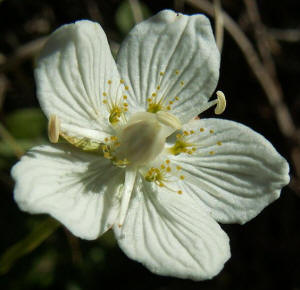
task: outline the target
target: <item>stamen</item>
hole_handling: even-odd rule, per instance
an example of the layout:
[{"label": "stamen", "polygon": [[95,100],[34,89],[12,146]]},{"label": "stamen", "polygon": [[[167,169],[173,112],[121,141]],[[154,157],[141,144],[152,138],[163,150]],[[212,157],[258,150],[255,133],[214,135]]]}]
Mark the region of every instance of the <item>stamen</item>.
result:
[{"label": "stamen", "polygon": [[200,114],[215,105],[216,105],[215,111],[215,114],[221,114],[225,111],[226,105],[226,99],[224,93],[220,91],[218,91],[216,92],[217,96],[217,99],[215,99],[205,104],[201,109]]},{"label": "stamen", "polygon": [[[107,110],[109,113],[109,122],[113,125],[117,124],[120,121],[121,117],[123,121],[126,121],[126,117],[124,113],[128,111],[128,103],[123,101],[127,99],[127,95],[122,95],[118,98],[113,99],[111,96],[112,96],[111,91],[109,93],[105,92],[101,93],[106,98],[102,100],[102,103],[106,105]],[[117,91],[119,91],[120,87],[124,82],[124,80],[120,80],[119,87],[118,85]]]},{"label": "stamen", "polygon": [[160,112],[157,112],[157,118],[160,122],[169,127],[173,128],[177,130],[181,129],[181,125],[182,127],[180,120],[174,115],[167,112],[162,111],[158,111]]},{"label": "stamen", "polygon": [[105,151],[102,148],[103,145],[100,143],[96,141],[92,140],[88,138],[83,137],[78,137],[70,136],[63,132],[60,132],[60,136],[64,138],[69,143],[83,151],[93,153],[100,154]]},{"label": "stamen", "polygon": [[218,91],[216,92],[218,100],[217,105],[215,109],[215,114],[221,114],[225,111],[226,105],[226,99],[224,93],[220,91]]},{"label": "stamen", "polygon": [[51,115],[48,122],[48,136],[51,143],[57,143],[59,139],[60,131],[60,121],[57,115]]},{"label": "stamen", "polygon": [[[183,175],[178,176],[175,172],[175,175],[171,175],[172,169],[169,165],[167,167],[163,164],[161,164],[160,168],[155,168],[153,167],[148,170],[144,177],[147,182],[154,182],[157,186],[166,188],[167,189],[173,192],[175,192],[179,194],[183,194],[181,190],[175,190],[169,186],[168,187],[167,183],[172,182],[171,178],[176,176],[183,181],[184,177]],[[168,165],[170,164],[170,160],[165,160],[164,164],[165,163]],[[174,179],[173,182],[175,181]]]},{"label": "stamen", "polygon": [[[176,140],[174,145],[173,146],[168,148],[168,152],[171,154],[176,155],[180,155],[178,154],[185,153],[191,155],[196,152],[198,147],[200,147],[200,144],[194,143],[193,141],[189,141],[189,140],[194,133],[195,135],[195,131],[194,130],[186,131],[186,130],[181,133],[183,134],[178,133],[176,136]],[[200,128],[200,132],[202,131]]]},{"label": "stamen", "polygon": [[[158,83],[156,87],[154,92],[152,93],[150,98],[147,99],[148,105],[148,107],[147,112],[154,113],[156,113],[160,111],[169,111],[172,109],[172,105],[177,101],[180,100],[178,96],[173,97],[173,98],[169,96],[169,92],[172,87],[174,85],[171,81],[168,86],[164,86],[164,87],[161,86],[163,78],[165,74],[165,72],[161,71],[158,78]],[[182,80],[179,85],[183,86],[184,82]],[[176,70],[175,72],[178,76],[179,72],[180,71]]]}]

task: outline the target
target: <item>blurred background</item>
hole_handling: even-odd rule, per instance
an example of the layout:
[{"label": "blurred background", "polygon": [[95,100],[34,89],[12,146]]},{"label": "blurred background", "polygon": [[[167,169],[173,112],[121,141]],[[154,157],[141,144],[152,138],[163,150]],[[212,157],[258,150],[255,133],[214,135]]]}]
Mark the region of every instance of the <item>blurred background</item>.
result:
[{"label": "blurred background", "polygon": [[[300,151],[299,147],[300,81],[300,31],[299,0],[274,1],[262,0],[220,1],[198,0],[157,1],[97,0],[0,0],[0,216],[0,289],[64,289],[68,290],[95,289],[155,289],[159,290],[188,289],[256,289],[283,289],[300,290]],[[38,144],[47,143],[46,120],[39,108],[35,92],[33,73],[35,58],[49,34],[60,25],[81,19],[89,19],[99,22],[107,34],[113,53],[117,53],[120,43],[133,25],[165,8],[169,8],[187,14],[204,13],[209,16],[214,27],[217,18],[217,34],[222,53],[221,75],[218,87],[227,97],[228,107],[221,117],[243,123],[264,135],[291,164],[291,184],[283,189],[281,198],[267,208],[257,217],[245,225],[221,225],[231,239],[232,257],[226,264],[222,272],[210,281],[196,282],[154,275],[141,265],[127,258],[118,247],[111,232],[92,242],[77,239],[61,226],[46,216],[34,216],[21,212],[13,200],[13,182],[10,176],[10,169],[27,149]],[[212,109],[205,116],[213,116]]]}]

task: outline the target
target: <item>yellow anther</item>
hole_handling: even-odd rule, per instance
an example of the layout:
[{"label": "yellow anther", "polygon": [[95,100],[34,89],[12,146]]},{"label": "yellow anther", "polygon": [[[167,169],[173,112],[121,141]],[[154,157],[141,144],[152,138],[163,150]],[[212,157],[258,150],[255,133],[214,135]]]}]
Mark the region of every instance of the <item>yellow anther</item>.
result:
[{"label": "yellow anther", "polygon": [[204,132],[204,128],[200,128],[200,132]]},{"label": "yellow anther", "polygon": [[118,137],[116,136],[112,136],[109,138],[113,141],[117,141],[118,139]]},{"label": "yellow anther", "polygon": [[152,102],[150,102],[148,107],[147,112],[153,113],[157,113],[157,112],[162,110],[163,107],[162,106],[160,103]]},{"label": "yellow anther", "polygon": [[130,88],[127,86],[125,86],[124,89],[127,90]]},{"label": "yellow anther", "polygon": [[120,81],[121,84],[124,84],[124,80],[122,78]]},{"label": "yellow anther", "polygon": [[196,132],[194,130],[190,130],[190,134],[194,134]]},{"label": "yellow anther", "polygon": [[158,90],[160,90],[160,86],[159,85],[155,88]]},{"label": "yellow anther", "polygon": [[104,152],[104,156],[103,154],[104,158],[108,159],[112,159],[112,157],[109,152]]},{"label": "yellow anther", "polygon": [[184,175],[180,175],[180,179],[183,180],[185,179],[185,176]]},{"label": "yellow anther", "polygon": [[171,110],[171,106],[168,105],[166,108],[167,110]]},{"label": "yellow anther", "polygon": [[166,160],[165,162],[166,164],[170,164],[170,160]]},{"label": "yellow anther", "polygon": [[158,95],[156,93],[152,93],[152,97],[154,97]]},{"label": "yellow anther", "polygon": [[174,102],[173,101],[169,101],[169,103],[171,106]]},{"label": "yellow anther", "polygon": [[181,81],[180,84],[182,87],[184,85],[184,81]]},{"label": "yellow anther", "polygon": [[177,171],[178,170],[181,170],[183,168],[180,166],[176,166]]},{"label": "yellow anther", "polygon": [[219,140],[217,143],[218,146],[221,146],[222,144],[221,140],[220,142]]},{"label": "yellow anther", "polygon": [[176,135],[176,141],[174,145],[168,149],[169,153],[176,155],[183,153],[192,154],[193,152],[190,148],[195,146],[196,144],[188,142],[186,139],[191,134],[187,131],[183,131],[183,135],[179,134]]},{"label": "yellow anther", "polygon": [[177,76],[179,74],[179,70],[176,70],[175,73]]},{"label": "yellow anther", "polygon": [[107,137],[103,140],[106,142],[110,141],[109,140],[109,138]]},{"label": "yellow anther", "polygon": [[175,100],[178,101],[179,99],[178,95],[177,97],[176,95]]},{"label": "yellow anther", "polygon": [[114,105],[112,109],[110,111],[109,121],[111,124],[115,124],[115,123],[119,122],[119,118],[120,118],[122,113],[128,110],[126,109],[128,108],[122,108],[117,105]]},{"label": "yellow anther", "polygon": [[[173,180],[168,178],[173,176],[167,174],[172,171],[171,167],[170,166],[166,166],[162,164],[161,163],[160,168],[150,168],[146,174],[145,173],[144,177],[147,182],[154,182],[157,186],[161,187],[165,187],[166,189],[171,191],[177,193],[181,194],[183,192],[180,190],[175,190],[172,188],[168,186],[167,182],[171,181]],[[165,160],[165,163],[169,164],[171,160]],[[178,178],[183,179],[185,179],[184,178],[183,174]],[[181,169],[180,165],[179,168],[177,165],[176,169],[177,168]]]},{"label": "yellow anther", "polygon": [[107,100],[103,100],[103,102],[102,100],[103,104],[107,104]]},{"label": "yellow anther", "polygon": [[48,136],[51,143],[57,143],[59,139],[60,131],[60,121],[57,115],[51,115],[49,119],[48,126]]},{"label": "yellow anther", "polygon": [[160,72],[160,76],[163,76],[164,74],[164,72]]},{"label": "yellow anther", "polygon": [[124,95],[123,98],[125,100],[127,100],[128,96],[127,98],[127,95]]},{"label": "yellow anther", "polygon": [[149,98],[146,100],[150,103],[153,101],[151,100],[153,99]]},{"label": "yellow anther", "polygon": [[102,96],[103,94],[103,96],[107,96],[106,92],[103,92]]},{"label": "yellow anther", "polygon": [[224,93],[220,91],[218,91],[216,92],[217,96],[217,105],[215,109],[215,114],[222,114],[224,111],[226,107],[226,99]]},{"label": "yellow anther", "polygon": [[212,134],[214,133],[214,130],[213,131],[212,129],[208,131]]},{"label": "yellow anther", "polygon": [[111,84],[113,82],[110,80],[108,80],[108,84]]},{"label": "yellow anther", "polygon": [[209,153],[210,155],[214,155],[216,153],[214,151],[210,151]]},{"label": "yellow anther", "polygon": [[123,103],[124,107],[128,107],[128,103],[124,103],[124,105]]}]

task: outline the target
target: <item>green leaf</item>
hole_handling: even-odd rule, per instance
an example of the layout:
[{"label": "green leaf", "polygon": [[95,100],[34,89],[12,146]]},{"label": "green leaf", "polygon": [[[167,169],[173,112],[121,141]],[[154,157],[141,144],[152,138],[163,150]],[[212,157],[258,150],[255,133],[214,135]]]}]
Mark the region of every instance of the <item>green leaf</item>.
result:
[{"label": "green leaf", "polygon": [[5,120],[6,126],[9,132],[16,138],[22,138],[24,139],[40,137],[45,131],[47,126],[47,121],[41,110],[36,108],[27,108],[23,109],[20,109],[13,112],[8,115]]},{"label": "green leaf", "polygon": [[[135,24],[135,22],[132,10],[128,0],[124,0],[119,6],[115,15],[115,20],[118,27],[121,32],[125,35],[128,33]],[[139,6],[140,4],[142,14],[144,19],[151,17],[151,13],[147,6],[143,3],[139,1]]]},{"label": "green leaf", "polygon": [[30,234],[22,240],[13,245],[5,251],[3,255],[0,258],[0,275],[6,274],[17,260],[27,254],[31,252],[36,248],[43,242],[59,227],[60,223],[55,220],[51,218],[47,218],[47,219],[37,225]]}]

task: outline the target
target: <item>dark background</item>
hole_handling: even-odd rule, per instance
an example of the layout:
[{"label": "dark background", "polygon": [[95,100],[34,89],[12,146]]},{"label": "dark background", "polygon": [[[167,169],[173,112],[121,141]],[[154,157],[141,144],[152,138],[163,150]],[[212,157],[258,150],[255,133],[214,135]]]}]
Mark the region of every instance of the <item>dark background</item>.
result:
[{"label": "dark background", "polygon": [[[279,127],[274,109],[246,61],[244,55],[226,30],[222,54],[221,75],[218,88],[226,93],[228,106],[221,117],[246,124],[265,136],[291,164],[292,183],[283,189],[281,198],[268,207],[257,217],[245,225],[226,225],[222,226],[231,239],[232,258],[227,262],[222,272],[210,281],[196,282],[154,275],[141,265],[127,258],[118,247],[111,233],[93,242],[81,240],[74,237],[61,227],[34,251],[18,260],[8,272],[0,277],[0,289],[64,289],[68,290],[93,289],[155,289],[159,290],[192,289],[238,289],[283,289],[300,290],[300,191],[296,170],[298,166],[299,152],[296,133],[289,138]],[[112,0],[107,1],[51,0],[42,1],[30,0],[0,0],[0,121],[24,150],[39,143],[46,142],[46,122],[40,111],[36,96],[33,75],[34,59],[41,44],[41,38],[47,35],[62,24],[85,18],[100,22],[115,51],[128,30],[132,19],[130,7],[124,1]],[[257,4],[262,22],[268,34],[270,49],[275,64],[277,76],[275,80],[283,89],[283,101],[288,108],[295,125],[299,128],[300,95],[300,21],[298,0],[273,1],[261,0]],[[32,216],[19,210],[12,197],[13,182],[10,176],[10,168],[18,160],[9,143],[1,133],[0,148],[0,256],[9,247],[23,238],[39,223],[47,217],[43,216]],[[255,37],[253,23],[249,20],[244,1],[222,1],[223,8],[236,22],[245,33],[256,49],[260,43]],[[145,15],[151,15],[165,8],[177,9],[187,14],[202,12],[184,1],[143,1]],[[273,29],[279,29],[283,36],[275,34]],[[213,116],[212,109],[204,116]],[[294,34],[289,38],[288,33],[291,29]]]}]

